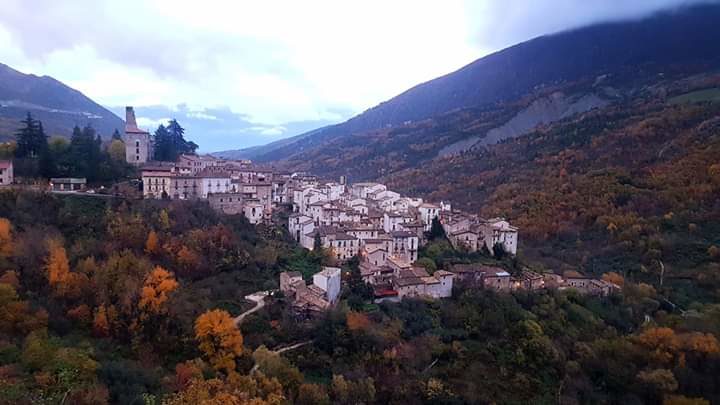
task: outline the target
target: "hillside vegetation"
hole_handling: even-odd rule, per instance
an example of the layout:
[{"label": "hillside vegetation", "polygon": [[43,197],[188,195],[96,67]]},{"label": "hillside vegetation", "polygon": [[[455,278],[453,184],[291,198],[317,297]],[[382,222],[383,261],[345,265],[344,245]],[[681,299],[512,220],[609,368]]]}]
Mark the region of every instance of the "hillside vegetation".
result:
[{"label": "hillside vegetation", "polygon": [[[345,265],[341,303],[319,319],[304,321],[296,317],[282,294],[268,298],[264,308],[247,316],[238,328],[233,318],[250,307],[241,297],[255,291],[276,288],[279,271],[300,271],[307,277],[318,271],[329,256],[293,248],[283,230],[271,226],[251,227],[244,219],[216,215],[201,202],[123,201],[85,196],[57,196],[45,193],[4,191],[0,199],[0,404],[140,404],[193,405],[203,403],[262,404],[423,404],[688,403],[703,404],[720,401],[720,307],[697,300],[686,314],[670,310],[655,287],[608,272],[604,277],[623,286],[622,293],[603,298],[583,296],[571,291],[501,294],[475,289],[455,288],[452,298],[441,300],[406,299],[401,303],[372,304],[355,260]],[[501,261],[456,251],[440,238],[421,249],[421,262],[439,267],[476,260],[514,270],[525,264],[509,257]]]}]

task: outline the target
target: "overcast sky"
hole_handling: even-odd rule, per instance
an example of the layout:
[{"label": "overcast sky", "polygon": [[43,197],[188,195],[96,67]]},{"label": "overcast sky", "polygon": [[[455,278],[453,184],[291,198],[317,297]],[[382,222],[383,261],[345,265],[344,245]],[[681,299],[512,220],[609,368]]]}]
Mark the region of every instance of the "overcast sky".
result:
[{"label": "overcast sky", "polygon": [[218,127],[225,118],[210,113],[218,110],[236,114],[246,125],[236,131],[226,126],[222,136],[204,138],[199,132],[190,134],[206,151],[241,147],[292,135],[292,128],[342,121],[417,84],[457,69],[490,52],[536,36],[604,20],[634,18],[664,8],[698,2],[690,0],[407,0],[320,1],[120,0],[0,0],[0,61],[22,72],[53,76],[106,106],[153,106],[153,111],[166,110],[141,119],[149,126],[181,109],[197,121],[214,121]]}]

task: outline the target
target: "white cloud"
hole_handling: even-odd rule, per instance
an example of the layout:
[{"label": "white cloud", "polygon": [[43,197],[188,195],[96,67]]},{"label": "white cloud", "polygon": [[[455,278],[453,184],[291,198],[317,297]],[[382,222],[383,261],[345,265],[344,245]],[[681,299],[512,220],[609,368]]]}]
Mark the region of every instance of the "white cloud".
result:
[{"label": "white cloud", "polygon": [[137,117],[136,119],[138,127],[142,128],[152,133],[160,125],[167,125],[171,119],[169,118],[154,119],[145,117]]},{"label": "white cloud", "polygon": [[190,117],[198,119],[215,121],[218,120],[218,117],[205,113],[207,112],[201,111],[191,111],[187,113],[187,116]]},{"label": "white cloud", "polygon": [[275,136],[283,134],[286,130],[286,128],[282,126],[275,126],[277,127],[266,128],[260,131],[261,135],[266,135]]},{"label": "white cloud", "polygon": [[269,134],[279,133],[282,124],[293,121],[325,120],[338,121],[349,117],[337,111],[360,112],[419,83],[450,72],[491,51],[537,35],[603,19],[637,15],[659,8],[694,0],[649,0],[632,2],[623,0],[509,0],[501,2],[490,0],[393,0],[338,1],[334,0],[283,1],[163,0],[78,0],[73,2],[52,0],[4,0],[0,14],[0,60],[24,72],[51,75],[105,105],[164,105],[172,108],[183,103],[200,118],[212,120],[206,109],[226,108],[245,115]]}]

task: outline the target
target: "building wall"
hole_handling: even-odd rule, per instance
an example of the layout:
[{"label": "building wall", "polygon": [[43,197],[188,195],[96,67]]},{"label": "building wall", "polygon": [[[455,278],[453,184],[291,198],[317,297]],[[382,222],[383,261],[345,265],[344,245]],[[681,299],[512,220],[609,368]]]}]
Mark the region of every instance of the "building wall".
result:
[{"label": "building wall", "polygon": [[236,193],[217,193],[215,194],[208,194],[208,200],[211,208],[219,212],[230,215],[243,214],[243,200],[241,195]]},{"label": "building wall", "polygon": [[171,177],[166,173],[143,173],[142,179],[143,185],[143,198],[153,198],[157,199],[162,198],[162,193],[165,192],[168,197],[172,195],[170,191],[171,181]]},{"label": "building wall", "polygon": [[231,190],[230,185],[230,177],[203,177],[199,179],[200,187],[200,198],[207,198],[209,193],[226,193]]},{"label": "building wall", "polygon": [[148,133],[126,133],[124,139],[126,150],[126,161],[131,164],[138,165],[146,163],[149,159],[150,141]]},{"label": "building wall", "polygon": [[263,218],[263,210],[260,204],[254,203],[256,204],[248,204],[244,206],[243,210],[245,216],[251,224],[257,224],[261,222]]},{"label": "building wall", "polygon": [[13,165],[11,161],[7,162],[3,162],[5,167],[0,168],[0,185],[8,185],[12,184],[14,180]]},{"label": "building wall", "polygon": [[[316,273],[313,277],[313,284],[314,284],[322,289],[326,292],[326,299],[331,303],[335,303],[340,295],[341,283],[341,272],[339,268],[324,267],[322,272]],[[323,273],[331,273],[328,275]]]}]

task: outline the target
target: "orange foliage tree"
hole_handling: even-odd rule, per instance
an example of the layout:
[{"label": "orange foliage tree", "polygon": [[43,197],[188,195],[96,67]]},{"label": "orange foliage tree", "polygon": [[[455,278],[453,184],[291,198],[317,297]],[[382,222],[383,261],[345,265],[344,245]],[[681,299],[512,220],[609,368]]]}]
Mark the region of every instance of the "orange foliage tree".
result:
[{"label": "orange foliage tree", "polygon": [[0,255],[4,256],[8,256],[12,254],[13,250],[12,243],[12,225],[8,219],[4,218],[0,218]]},{"label": "orange foliage tree", "polygon": [[140,300],[138,306],[145,316],[163,314],[166,310],[164,305],[169,298],[169,294],[176,290],[179,285],[172,273],[166,270],[160,266],[156,266],[152,272],[148,275],[142,288]]},{"label": "orange foliage tree", "polygon": [[48,242],[49,254],[46,263],[46,270],[49,283],[51,287],[55,289],[59,288],[60,284],[67,280],[69,272],[69,264],[66,252],[64,248],[60,242],[56,240],[51,240]]},{"label": "orange foliage tree", "polygon": [[195,323],[195,329],[196,339],[199,343],[199,348],[205,355],[216,370],[222,370],[229,374],[234,372],[236,364],[235,359],[242,354],[243,348],[243,337],[233,319],[227,311],[217,309],[208,311],[198,317]]},{"label": "orange foliage tree", "polygon": [[346,322],[348,329],[352,331],[360,331],[365,330],[370,326],[370,321],[365,314],[360,312],[351,311],[347,313]]},{"label": "orange foliage tree", "polygon": [[159,251],[159,239],[157,233],[153,230],[152,229],[148,235],[145,246],[145,251],[149,254],[157,254]]}]

